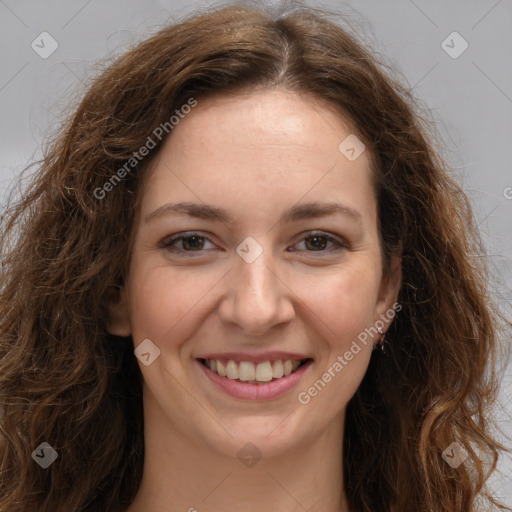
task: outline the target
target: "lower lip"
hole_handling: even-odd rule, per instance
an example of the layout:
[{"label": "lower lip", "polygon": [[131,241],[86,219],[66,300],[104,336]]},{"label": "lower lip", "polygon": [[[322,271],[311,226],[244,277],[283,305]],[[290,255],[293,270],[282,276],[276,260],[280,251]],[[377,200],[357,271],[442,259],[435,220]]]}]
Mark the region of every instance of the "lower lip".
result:
[{"label": "lower lip", "polygon": [[294,372],[287,376],[266,383],[258,384],[252,384],[223,377],[214,372],[209,369],[199,361],[196,361],[199,366],[207,377],[219,388],[227,394],[233,397],[248,400],[268,400],[277,398],[287,393],[297,385],[313,361],[309,360],[301,366]]}]

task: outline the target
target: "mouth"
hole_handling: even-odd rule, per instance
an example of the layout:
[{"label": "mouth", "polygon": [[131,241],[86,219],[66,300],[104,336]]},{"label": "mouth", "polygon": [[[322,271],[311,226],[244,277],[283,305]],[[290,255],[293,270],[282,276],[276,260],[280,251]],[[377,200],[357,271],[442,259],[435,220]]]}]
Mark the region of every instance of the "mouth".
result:
[{"label": "mouth", "polygon": [[313,358],[295,359],[277,359],[257,362],[231,359],[197,358],[197,363],[202,372],[216,388],[235,398],[250,400],[265,400],[277,398],[285,394],[297,385],[313,362]]},{"label": "mouth", "polygon": [[258,363],[254,363],[250,361],[245,361],[210,359],[197,359],[201,364],[218,375],[233,380],[250,384],[265,384],[282,378],[292,374],[309,361],[313,361],[310,357],[305,359],[295,360],[288,359],[284,360],[266,361]]}]

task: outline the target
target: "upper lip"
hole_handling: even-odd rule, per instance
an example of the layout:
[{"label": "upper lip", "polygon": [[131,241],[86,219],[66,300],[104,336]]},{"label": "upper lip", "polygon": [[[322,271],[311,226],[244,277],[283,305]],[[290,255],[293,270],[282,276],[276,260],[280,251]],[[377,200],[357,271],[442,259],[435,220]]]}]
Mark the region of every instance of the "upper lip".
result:
[{"label": "upper lip", "polygon": [[302,354],[280,351],[274,351],[257,354],[253,353],[234,352],[214,353],[204,354],[196,359],[223,360],[246,361],[250,362],[259,363],[268,361],[283,360],[299,360],[310,359],[310,356]]}]

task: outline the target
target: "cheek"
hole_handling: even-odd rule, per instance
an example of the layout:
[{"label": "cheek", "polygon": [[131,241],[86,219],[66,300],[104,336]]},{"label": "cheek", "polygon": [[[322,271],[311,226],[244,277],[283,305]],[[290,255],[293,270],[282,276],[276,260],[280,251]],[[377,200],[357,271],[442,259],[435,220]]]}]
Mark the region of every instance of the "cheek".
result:
[{"label": "cheek", "polygon": [[316,317],[315,325],[323,326],[322,331],[331,348],[342,350],[363,331],[373,324],[378,294],[378,275],[373,275],[371,270],[368,266],[363,269],[342,270],[323,280],[321,286],[316,285],[309,291],[306,303]]},{"label": "cheek", "polygon": [[331,420],[344,409],[357,390],[366,372],[371,357],[373,345],[372,339],[364,331],[373,325],[377,297],[376,276],[374,280],[368,267],[365,272],[344,272],[317,288],[315,293],[309,294],[308,308],[313,312],[309,314],[307,323],[314,326],[314,334],[320,333],[324,344],[324,350],[319,351],[320,357],[317,368],[309,383],[300,390],[297,398],[300,403],[307,407],[311,407],[327,421]]},{"label": "cheek", "polygon": [[132,275],[131,305],[130,303],[133,333],[135,344],[143,339],[148,338],[158,345],[178,345],[180,340],[186,338],[188,332],[197,327],[197,318],[208,304],[208,295],[213,291],[221,276],[211,272],[202,272],[196,268],[189,271],[182,269],[171,269],[162,265],[162,267],[146,268],[139,267],[140,271]]}]

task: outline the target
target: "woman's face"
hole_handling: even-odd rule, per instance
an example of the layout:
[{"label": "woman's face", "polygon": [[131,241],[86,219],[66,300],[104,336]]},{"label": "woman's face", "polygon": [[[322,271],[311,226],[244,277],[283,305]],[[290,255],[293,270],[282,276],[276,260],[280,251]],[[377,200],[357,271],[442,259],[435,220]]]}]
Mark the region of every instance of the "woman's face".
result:
[{"label": "woman's face", "polygon": [[167,433],[233,457],[249,441],[268,457],[305,445],[326,431],[341,433],[346,405],[356,391],[366,371],[372,349],[378,338],[365,329],[389,324],[399,281],[399,269],[390,280],[383,276],[377,224],[376,202],[370,179],[369,155],[350,138],[351,130],[328,105],[309,97],[277,89],[203,100],[177,124],[163,146],[145,183],[128,279],[122,300],[115,311],[112,332],[123,335],[132,335],[144,381],[145,421]]}]

